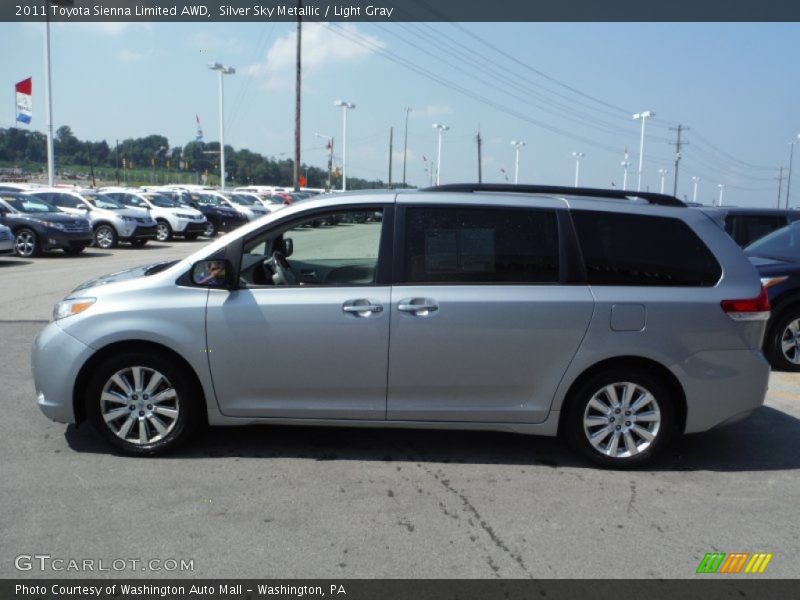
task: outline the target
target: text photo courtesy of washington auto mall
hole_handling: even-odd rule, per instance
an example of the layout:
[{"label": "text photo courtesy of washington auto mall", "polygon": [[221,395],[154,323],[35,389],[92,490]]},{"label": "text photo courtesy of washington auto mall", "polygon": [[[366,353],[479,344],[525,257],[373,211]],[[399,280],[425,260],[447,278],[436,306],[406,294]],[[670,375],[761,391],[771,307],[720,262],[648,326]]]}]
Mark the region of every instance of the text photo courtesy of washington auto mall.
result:
[{"label": "text photo courtesy of washington auto mall", "polygon": [[798,52],[800,5],[777,0],[632,5],[621,0],[559,4],[425,0],[387,2],[15,0],[0,7],[0,82],[8,92],[0,126],[0,599],[165,598],[437,598],[790,597],[800,566],[800,134]]}]

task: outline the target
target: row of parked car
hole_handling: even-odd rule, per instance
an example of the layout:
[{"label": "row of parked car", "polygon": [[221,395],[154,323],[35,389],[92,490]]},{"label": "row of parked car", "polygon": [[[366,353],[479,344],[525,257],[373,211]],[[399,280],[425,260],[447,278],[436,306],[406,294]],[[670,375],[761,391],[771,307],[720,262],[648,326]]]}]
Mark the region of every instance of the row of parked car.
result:
[{"label": "row of parked car", "polygon": [[89,244],[104,249],[115,248],[121,241],[139,248],[151,240],[166,242],[177,236],[191,240],[203,235],[210,238],[311,196],[312,192],[292,193],[272,188],[249,187],[236,189],[230,193],[223,193],[213,188],[179,185],[138,188],[104,187],[98,190],[67,187],[48,187],[29,184],[0,184],[0,253],[11,252],[23,257],[33,257],[50,250],[61,250],[69,254],[80,254]]}]

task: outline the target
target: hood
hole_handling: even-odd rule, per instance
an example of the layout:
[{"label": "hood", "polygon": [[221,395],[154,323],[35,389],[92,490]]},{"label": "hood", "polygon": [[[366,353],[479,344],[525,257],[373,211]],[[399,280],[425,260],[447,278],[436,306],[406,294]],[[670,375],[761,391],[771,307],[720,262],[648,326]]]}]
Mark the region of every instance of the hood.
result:
[{"label": "hood", "polygon": [[99,286],[156,274],[169,268],[179,262],[177,259],[170,261],[165,261],[132,268],[106,275],[84,282],[73,290],[72,293]]}]

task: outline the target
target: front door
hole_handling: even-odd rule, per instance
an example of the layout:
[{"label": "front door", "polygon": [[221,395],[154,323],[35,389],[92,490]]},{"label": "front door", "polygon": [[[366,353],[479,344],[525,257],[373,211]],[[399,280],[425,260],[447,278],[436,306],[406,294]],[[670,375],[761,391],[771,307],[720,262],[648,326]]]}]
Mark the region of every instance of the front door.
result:
[{"label": "front door", "polygon": [[241,257],[240,288],[234,291],[210,290],[207,313],[208,357],[220,410],[224,415],[246,417],[348,419],[385,419],[386,383],[389,335],[390,286],[381,273],[382,251],[383,207],[364,209],[320,213],[284,224],[271,224],[245,241]]}]

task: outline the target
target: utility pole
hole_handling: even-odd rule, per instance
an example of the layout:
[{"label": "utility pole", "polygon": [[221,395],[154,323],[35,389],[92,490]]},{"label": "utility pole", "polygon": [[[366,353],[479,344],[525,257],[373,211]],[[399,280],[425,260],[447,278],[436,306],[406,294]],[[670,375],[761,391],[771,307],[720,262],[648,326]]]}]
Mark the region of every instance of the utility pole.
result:
[{"label": "utility pole", "polygon": [[677,128],[670,128],[671,131],[677,131],[677,137],[676,142],[672,144],[676,147],[675,162],[674,184],[673,191],[673,196],[677,195],[679,164],[681,157],[681,147],[688,144],[688,142],[681,142],[681,135],[682,131],[689,130],[689,127],[685,127],[679,124]]},{"label": "utility pole", "polygon": [[[301,136],[301,47],[302,19],[298,15],[297,26],[296,65],[296,87],[295,110],[295,145],[294,154],[293,185],[295,191],[299,191],[300,187],[299,183],[301,154],[300,144]],[[302,6],[302,0],[298,0],[298,14],[300,14]]]},{"label": "utility pole", "polygon": [[776,207],[780,210],[781,198],[782,183],[783,175],[783,167],[781,167],[780,166],[778,182],[779,180],[778,193],[777,203]]},{"label": "utility pole", "polygon": [[404,145],[403,162],[403,188],[407,187],[406,186],[406,168],[407,156],[408,128],[408,124],[409,112],[413,109],[408,106],[405,109]]},{"label": "utility pole", "polygon": [[482,156],[481,152],[482,148],[482,139],[480,133],[480,129],[479,129],[476,137],[477,145],[478,170],[478,184],[482,183]]},{"label": "utility pole", "polygon": [[[786,202],[785,206],[787,210],[789,207],[789,199],[791,179],[792,174],[793,162],[793,154],[794,148],[797,142],[793,140],[790,144],[790,155],[788,173],[787,179],[786,198]],[[796,138],[800,139],[800,134],[798,134]]]},{"label": "utility pole", "polygon": [[118,140],[114,140],[116,141],[116,146],[115,144],[116,150],[115,162],[116,166],[116,181],[118,186],[120,185],[119,162],[119,144]]},{"label": "utility pole", "polygon": [[389,159],[388,182],[388,186],[390,190],[392,186],[392,162],[393,162],[392,158],[393,148],[393,127],[390,127],[389,146]]}]

